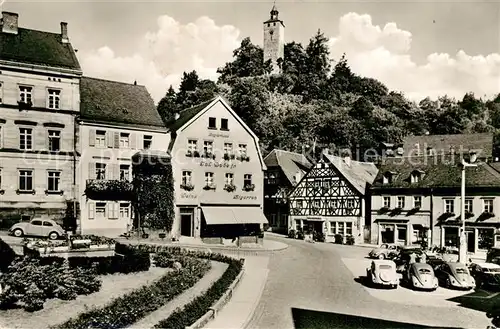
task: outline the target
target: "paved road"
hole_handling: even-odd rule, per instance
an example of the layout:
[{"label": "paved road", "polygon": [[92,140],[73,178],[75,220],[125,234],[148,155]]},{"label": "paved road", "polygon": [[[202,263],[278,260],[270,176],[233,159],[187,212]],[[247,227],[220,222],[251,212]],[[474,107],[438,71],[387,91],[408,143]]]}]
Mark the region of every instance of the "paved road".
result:
[{"label": "paved road", "polygon": [[[363,263],[363,256],[368,252],[367,248],[318,243],[313,244],[302,241],[268,237],[272,239],[283,240],[290,244],[289,248],[272,256],[269,262],[269,276],[260,301],[254,314],[247,327],[263,329],[272,328],[415,328],[423,327],[474,328],[484,328],[491,323],[483,313],[447,300],[449,296],[442,297],[443,304],[421,302],[414,303],[415,300],[401,300],[394,302],[389,298],[378,298],[360,283],[356,282],[356,267],[344,265],[357,258]],[[398,288],[400,296],[411,293]],[[376,294],[393,293],[392,291],[377,291]],[[361,271],[365,270],[361,264]],[[416,294],[414,299],[420,298]]]}]

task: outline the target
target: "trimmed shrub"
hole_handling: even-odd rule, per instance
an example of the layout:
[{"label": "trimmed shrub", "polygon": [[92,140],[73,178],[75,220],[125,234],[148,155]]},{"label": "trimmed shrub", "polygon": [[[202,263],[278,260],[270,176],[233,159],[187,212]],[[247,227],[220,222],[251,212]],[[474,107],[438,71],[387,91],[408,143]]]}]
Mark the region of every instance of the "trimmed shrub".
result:
[{"label": "trimmed shrub", "polygon": [[0,240],[0,272],[5,272],[17,256],[15,252],[11,247],[9,247],[11,246],[1,239]]},{"label": "trimmed shrub", "polygon": [[166,319],[159,322],[154,328],[183,329],[193,324],[207,312],[211,306],[215,304],[220,299],[242,270],[242,262],[235,259],[227,260],[225,261],[229,263],[229,266],[220,278],[202,295],[197,297],[183,308],[175,311]]},{"label": "trimmed shrub", "polygon": [[97,309],[93,309],[67,321],[61,324],[51,327],[53,329],[86,329],[91,328],[96,329],[123,328],[132,325],[142,318],[155,311],[173,299],[178,295],[187,289],[195,285],[198,281],[211,267],[210,263],[205,261],[197,260],[196,264],[192,264],[193,266],[176,271],[170,272],[151,284],[142,287],[114,300],[105,307]]}]

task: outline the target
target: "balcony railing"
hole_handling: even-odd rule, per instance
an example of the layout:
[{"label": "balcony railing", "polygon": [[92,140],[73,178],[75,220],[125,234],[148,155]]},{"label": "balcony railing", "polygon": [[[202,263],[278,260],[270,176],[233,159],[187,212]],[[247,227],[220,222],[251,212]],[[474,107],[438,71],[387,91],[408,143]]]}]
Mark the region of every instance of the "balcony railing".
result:
[{"label": "balcony railing", "polygon": [[105,180],[89,179],[86,184],[85,195],[89,198],[95,200],[107,200],[111,201],[124,200],[132,200],[133,194],[133,186],[131,182],[123,180]]}]

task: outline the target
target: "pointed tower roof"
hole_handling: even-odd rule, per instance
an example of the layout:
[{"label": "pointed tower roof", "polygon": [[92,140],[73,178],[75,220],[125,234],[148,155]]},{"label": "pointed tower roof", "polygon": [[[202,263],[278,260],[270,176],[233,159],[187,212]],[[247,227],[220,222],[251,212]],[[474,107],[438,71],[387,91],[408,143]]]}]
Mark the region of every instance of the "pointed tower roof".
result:
[{"label": "pointed tower roof", "polygon": [[270,19],[264,22],[265,23],[276,22],[280,22],[284,27],[283,21],[279,19],[279,12],[275,3],[275,1],[273,5],[273,6],[270,12]]}]

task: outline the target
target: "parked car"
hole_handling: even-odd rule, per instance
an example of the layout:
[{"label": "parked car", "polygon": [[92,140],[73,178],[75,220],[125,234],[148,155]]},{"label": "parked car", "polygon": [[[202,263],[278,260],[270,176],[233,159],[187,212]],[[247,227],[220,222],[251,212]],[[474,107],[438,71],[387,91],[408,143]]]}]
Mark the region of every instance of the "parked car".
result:
[{"label": "parked car", "polygon": [[400,247],[400,245],[393,243],[386,243],[381,245],[377,248],[372,249],[369,253],[369,257],[372,258],[385,259],[389,259],[393,257],[397,254]]},{"label": "parked car", "polygon": [[439,285],[432,266],[426,263],[412,263],[408,268],[405,274],[404,279],[407,284],[414,289],[429,290],[433,291],[437,289]]},{"label": "parked car", "polygon": [[366,269],[367,271],[367,278],[372,284],[377,285],[386,286],[390,287],[394,289],[398,287],[399,281],[399,276],[396,271],[396,265],[393,261],[389,260],[382,260],[373,260],[370,267]]},{"label": "parked car", "polygon": [[52,240],[56,240],[60,237],[65,236],[65,232],[63,228],[53,220],[47,219],[42,220],[40,219],[34,219],[29,222],[20,222],[15,224],[10,228],[9,233],[17,237],[28,236],[38,236],[47,237]]},{"label": "parked car", "polygon": [[468,289],[466,290],[472,289],[476,287],[476,283],[474,277],[470,274],[469,270],[465,264],[454,262],[445,262],[435,267],[435,276],[437,277],[440,284],[445,287],[449,288]]},{"label": "parked car", "polygon": [[489,288],[496,289],[500,288],[500,265],[492,263],[473,263],[470,267],[470,272],[474,278],[476,282],[476,286],[479,288]]},{"label": "parked car", "polygon": [[406,264],[408,264],[410,259],[411,254],[413,253],[416,255],[417,261],[424,252],[420,246],[401,246],[398,253],[394,255],[395,256],[391,259],[396,263],[397,267],[397,271],[400,272],[404,272],[406,269]]},{"label": "parked car", "polygon": [[487,253],[486,260],[487,263],[492,263],[499,264],[500,266],[500,248],[498,247],[493,247],[489,249]]}]

